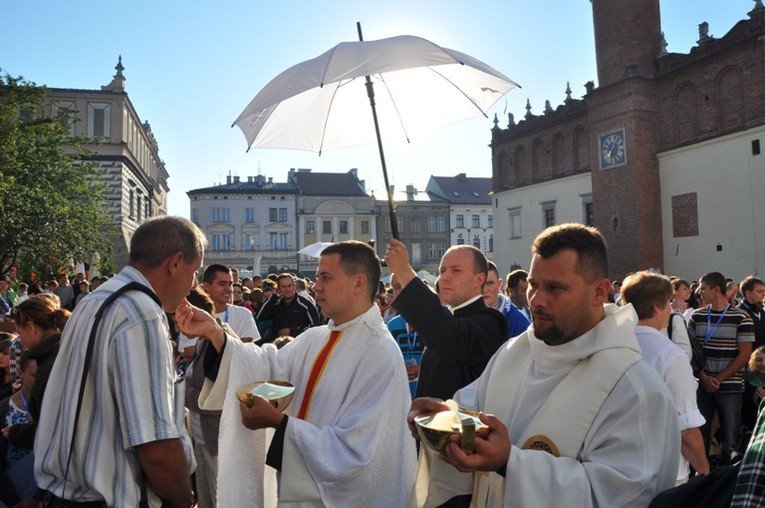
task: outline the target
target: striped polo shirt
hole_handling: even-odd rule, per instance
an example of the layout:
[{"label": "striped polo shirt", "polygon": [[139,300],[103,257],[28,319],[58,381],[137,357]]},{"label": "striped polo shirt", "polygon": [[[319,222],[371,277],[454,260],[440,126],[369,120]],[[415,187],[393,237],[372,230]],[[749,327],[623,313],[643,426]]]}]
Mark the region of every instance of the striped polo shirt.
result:
[{"label": "striped polo shirt", "polygon": [[[696,310],[691,315],[688,324],[690,337],[703,345],[706,358],[704,371],[708,374],[713,376],[723,371],[739,354],[738,343],[754,343],[754,329],[753,322],[749,315],[740,309],[730,306],[723,311],[713,311],[709,305]],[[743,393],[743,366],[742,369],[721,383],[718,393]]]},{"label": "striped polo shirt", "polygon": [[[139,506],[141,469],[135,446],[159,440],[181,438],[188,464],[193,465],[190,441],[183,426],[183,384],[176,381],[165,313],[147,294],[132,290],[119,297],[103,315],[97,335],[75,441],[75,448],[65,487],[64,481],[86,347],[94,315],[109,294],[132,280],[151,287],[141,273],[132,267],[126,267],[119,274],[81,301],[70,318],[62,335],[60,351],[48,382],[35,443],[35,478],[38,486],[60,497],[76,501],[104,500],[108,506]],[[149,489],[150,506],[161,506],[159,498]]]}]

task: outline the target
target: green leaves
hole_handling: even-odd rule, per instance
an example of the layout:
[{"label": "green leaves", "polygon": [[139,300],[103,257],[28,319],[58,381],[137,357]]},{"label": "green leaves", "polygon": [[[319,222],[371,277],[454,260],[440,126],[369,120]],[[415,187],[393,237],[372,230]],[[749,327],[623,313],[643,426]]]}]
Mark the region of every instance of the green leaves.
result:
[{"label": "green leaves", "polygon": [[72,259],[90,261],[96,252],[103,261],[111,258],[109,235],[116,231],[106,212],[104,190],[100,170],[95,163],[86,161],[89,153],[85,148],[85,139],[70,136],[66,120],[52,119],[45,115],[45,89],[23,79],[0,74],[0,273],[7,273],[13,265],[18,267],[20,275],[25,276],[32,270],[43,276],[55,273],[59,268],[70,265]]}]

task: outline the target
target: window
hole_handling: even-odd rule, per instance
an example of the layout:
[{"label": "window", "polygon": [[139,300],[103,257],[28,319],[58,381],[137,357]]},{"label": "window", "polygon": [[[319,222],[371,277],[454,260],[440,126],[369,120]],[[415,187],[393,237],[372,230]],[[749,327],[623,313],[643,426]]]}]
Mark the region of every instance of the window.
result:
[{"label": "window", "polygon": [[509,210],[509,214],[510,238],[512,239],[517,238],[521,238],[521,212],[519,208]]},{"label": "window", "polygon": [[89,103],[88,106],[87,133],[89,137],[110,137],[110,105],[107,103]]},{"label": "window", "polygon": [[219,208],[213,208],[211,218],[212,222],[220,222],[221,218],[221,209]]},{"label": "window", "polygon": [[480,215],[475,214],[473,215],[472,216],[472,226],[473,228],[477,228],[480,227]]},{"label": "window", "polygon": [[332,221],[330,220],[323,220],[322,223],[322,234],[332,234]]},{"label": "window", "polygon": [[544,209],[544,213],[545,227],[550,227],[555,225],[555,211],[554,207],[552,208],[546,208]]},{"label": "window", "polygon": [[493,215],[491,214],[489,214],[487,220],[488,218],[488,226],[489,228],[493,228]]},{"label": "window", "polygon": [[429,216],[427,219],[428,228],[428,232],[432,233],[437,231],[436,230],[436,217]]},{"label": "window", "polygon": [[488,244],[488,252],[493,252],[493,246],[494,248],[493,241],[493,235],[489,235]]},{"label": "window", "polygon": [[52,104],[52,116],[57,119],[60,124],[70,135],[74,135],[74,126],[75,102],[71,101],[59,101]]},{"label": "window", "polygon": [[399,216],[398,215],[397,220],[398,232],[401,233],[403,232],[404,228],[403,218]]},{"label": "window", "polygon": [[421,243],[412,243],[411,248],[411,256],[412,264],[416,265],[421,263]]},{"label": "window", "polygon": [[457,240],[457,245],[464,245],[465,243],[465,242],[464,238],[460,235],[460,236]]},{"label": "window", "polygon": [[248,222],[252,222],[256,219],[255,218],[254,208],[246,208],[245,211],[245,221]]},{"label": "window", "polygon": [[429,243],[429,259],[439,259],[437,256],[437,244],[433,243]]},{"label": "window", "polygon": [[220,250],[221,246],[221,239],[219,234],[213,234],[211,238],[211,249],[212,251],[216,251]]},{"label": "window", "polygon": [[585,224],[588,226],[595,227],[594,216],[594,206],[592,202],[589,203],[585,203],[584,207],[585,211]]},{"label": "window", "polygon": [[472,245],[477,248],[480,249],[481,247],[481,241],[479,235],[475,234],[473,237]]},{"label": "window", "polygon": [[444,243],[439,243],[438,246],[437,255],[437,259],[440,259],[444,254],[446,250],[446,244]]},{"label": "window", "polygon": [[550,201],[541,203],[543,211],[544,227],[550,227],[556,225],[555,208],[556,201]]},{"label": "window", "polygon": [[315,234],[315,221],[313,220],[306,220],[305,225],[305,233],[308,234]]},{"label": "window", "polygon": [[391,226],[390,217],[388,216],[386,216],[385,221],[385,232],[391,232]]},{"label": "window", "polygon": [[244,250],[250,251],[255,250],[255,239],[253,234],[245,234],[243,237],[243,244]]},{"label": "window", "polygon": [[277,208],[269,208],[269,222],[277,222]]},{"label": "window", "polygon": [[142,212],[141,195],[139,192],[135,197],[135,201],[136,220],[140,222],[142,219],[141,220]]},{"label": "window", "polygon": [[339,234],[342,234],[347,235],[348,233],[348,221],[346,220],[340,220],[339,223]]},{"label": "window", "polygon": [[269,233],[269,250],[277,250],[278,242],[278,233],[274,232],[270,232],[272,233]]},{"label": "window", "polygon": [[279,222],[287,222],[287,208],[279,208],[278,216]]},{"label": "window", "polygon": [[193,222],[198,223],[199,221],[199,212],[198,208],[193,208],[191,213]]},{"label": "window", "polygon": [[231,239],[231,235],[229,234],[223,234],[222,237],[222,250],[227,250],[225,251],[231,250],[232,246]]},{"label": "window", "polygon": [[445,232],[445,217],[437,217],[436,220],[436,231],[439,232]]},{"label": "window", "polygon": [[223,208],[222,211],[222,220],[225,222],[230,222],[230,208]]},{"label": "window", "polygon": [[411,232],[414,233],[420,233],[421,231],[420,218],[419,216],[412,218],[410,224]]},{"label": "window", "polygon": [[361,234],[370,234],[370,224],[369,220],[362,220],[360,224],[361,228]]},{"label": "window", "polygon": [[144,217],[149,218],[151,215],[151,211],[150,202],[148,198],[144,200]]},{"label": "window", "polygon": [[457,215],[456,216],[456,227],[459,228],[464,228],[464,216],[463,214],[459,214]]},{"label": "window", "polygon": [[279,250],[288,250],[288,233],[279,233]]},{"label": "window", "polygon": [[134,192],[131,188],[129,194],[129,217],[133,219],[134,213]]}]

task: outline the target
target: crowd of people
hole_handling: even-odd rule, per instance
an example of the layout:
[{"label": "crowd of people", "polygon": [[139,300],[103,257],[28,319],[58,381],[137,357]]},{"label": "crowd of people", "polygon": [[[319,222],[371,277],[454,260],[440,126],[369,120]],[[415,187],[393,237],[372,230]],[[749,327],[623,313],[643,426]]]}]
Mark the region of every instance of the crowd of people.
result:
[{"label": "crowd of people", "polygon": [[[129,266],[111,277],[62,276],[44,285],[0,279],[0,506],[328,506],[647,506],[657,495],[737,463],[739,481],[729,493],[736,508],[765,504],[765,418],[759,408],[765,395],[765,282],[751,275],[738,283],[712,271],[693,282],[640,270],[619,281],[609,281],[606,243],[596,229],[574,224],[549,227],[533,241],[531,266],[504,274],[478,248],[466,245],[452,246],[441,258],[436,284],[419,279],[404,244],[391,239],[383,261],[391,273],[389,285],[381,282],[381,263],[371,246],[351,240],[334,244],[322,251],[315,281],[288,272],[240,279],[236,269],[220,264],[204,265],[205,237],[195,224],[177,217],[161,217],[145,222],[132,237]],[[452,410],[450,399],[464,410],[475,410],[490,432],[465,451],[456,432],[441,455],[420,444],[415,421],[419,415]],[[284,380],[295,387],[292,403],[282,412],[257,395],[247,405],[234,395],[239,386],[258,380]]]}]

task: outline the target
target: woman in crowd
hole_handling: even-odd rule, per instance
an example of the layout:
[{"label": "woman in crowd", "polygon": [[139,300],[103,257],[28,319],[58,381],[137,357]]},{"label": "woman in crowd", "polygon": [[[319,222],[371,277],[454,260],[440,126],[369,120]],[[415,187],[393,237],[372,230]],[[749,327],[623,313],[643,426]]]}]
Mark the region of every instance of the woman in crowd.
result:
[{"label": "woman in crowd", "polygon": [[678,278],[671,278],[674,291],[674,294],[671,305],[673,313],[681,314],[686,323],[687,324],[691,314],[694,310],[694,308],[688,304],[692,293],[690,285],[686,280]]},{"label": "woman in crowd", "polygon": [[0,335],[0,400],[10,396],[13,392],[12,380],[10,374],[10,357],[12,341],[12,335],[8,333],[2,332]]},{"label": "woman in crowd", "polygon": [[[22,500],[32,498],[37,490],[34,480],[34,458],[32,450],[23,449],[8,444],[6,439],[0,438],[0,489],[3,493],[0,499],[10,507]],[[0,426],[10,426],[29,423],[30,419],[28,406],[37,371],[37,363],[31,360],[29,352],[25,351],[21,356],[19,363],[19,367],[21,378],[21,388],[11,396],[0,401]]]},{"label": "woman in crowd", "polygon": [[30,358],[36,361],[38,369],[36,378],[28,400],[28,410],[32,422],[16,424],[12,426],[3,428],[2,435],[7,438],[11,445],[24,449],[33,449],[35,433],[39,420],[45,388],[56,357],[59,350],[61,332],[70,315],[69,311],[57,307],[54,299],[37,297],[23,302],[14,309],[12,316],[22,343],[25,348],[29,350]]}]

